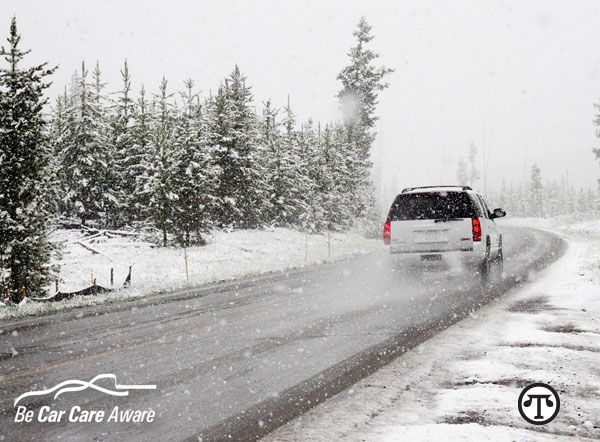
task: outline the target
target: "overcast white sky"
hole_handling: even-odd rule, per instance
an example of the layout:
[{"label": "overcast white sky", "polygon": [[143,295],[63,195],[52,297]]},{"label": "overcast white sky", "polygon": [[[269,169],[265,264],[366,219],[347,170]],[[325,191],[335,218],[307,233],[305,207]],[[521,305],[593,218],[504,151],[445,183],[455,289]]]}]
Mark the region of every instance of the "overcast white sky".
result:
[{"label": "overcast white sky", "polygon": [[142,83],[153,92],[164,74],[175,90],[190,76],[204,93],[215,89],[236,63],[248,77],[258,104],[270,96],[278,106],[283,106],[289,93],[298,117],[325,122],[341,118],[334,96],[339,87],[335,77],[347,60],[347,52],[354,42],[351,34],[362,14],[373,27],[375,38],[371,46],[381,54],[380,62],[397,70],[389,77],[390,87],[380,95],[378,135],[375,152],[376,178],[385,201],[402,186],[455,182],[458,157],[466,154],[471,141],[491,152],[488,187],[498,185],[502,178],[517,183],[527,178],[532,162],[538,162],[544,178],[559,179],[565,175],[573,185],[595,186],[600,174],[600,164],[595,161],[590,148],[599,145],[592,122],[595,111],[592,103],[600,101],[600,2],[590,1],[299,1],[155,1],[46,1],[2,0],[0,31],[6,37],[11,15],[16,15],[24,47],[33,49],[31,60],[47,60],[59,65],[50,94],[57,95],[84,58],[90,66],[99,60],[110,91],[118,88],[123,59],[128,59],[136,91]]}]

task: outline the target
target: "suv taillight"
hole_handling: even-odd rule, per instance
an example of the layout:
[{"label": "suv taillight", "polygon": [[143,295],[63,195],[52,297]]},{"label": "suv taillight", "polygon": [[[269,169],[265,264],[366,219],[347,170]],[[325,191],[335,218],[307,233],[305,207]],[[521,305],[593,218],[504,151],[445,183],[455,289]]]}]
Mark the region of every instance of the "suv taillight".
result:
[{"label": "suv taillight", "polygon": [[390,243],[390,235],[391,225],[390,221],[387,221],[384,226],[383,235],[384,244],[387,245],[391,244]]},{"label": "suv taillight", "polygon": [[472,218],[472,231],[473,241],[476,242],[480,242],[481,240],[481,234],[482,234],[480,222],[478,218]]}]

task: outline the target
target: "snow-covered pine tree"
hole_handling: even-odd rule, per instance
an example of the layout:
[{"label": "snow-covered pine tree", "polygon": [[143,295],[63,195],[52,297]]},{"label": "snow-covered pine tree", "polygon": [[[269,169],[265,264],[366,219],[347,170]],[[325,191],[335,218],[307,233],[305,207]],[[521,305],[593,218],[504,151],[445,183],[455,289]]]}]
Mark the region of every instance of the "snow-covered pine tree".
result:
[{"label": "snow-covered pine tree", "polygon": [[322,168],[320,147],[319,144],[319,132],[315,129],[313,121],[310,118],[303,126],[298,135],[299,162],[298,162],[300,175],[303,177],[303,205],[305,208],[299,215],[298,222],[302,230],[312,233],[320,232],[324,229],[325,219],[325,213],[320,192],[321,176],[323,172]]},{"label": "snow-covered pine tree", "polygon": [[150,177],[152,173],[152,162],[154,157],[151,147],[153,120],[153,115],[150,104],[146,98],[146,94],[144,86],[142,85],[138,98],[133,108],[133,125],[131,129],[132,144],[131,153],[132,161],[129,165],[127,173],[134,178],[133,189],[131,194],[126,196],[125,200],[129,208],[126,212],[126,216],[127,222],[134,224],[143,224],[147,219],[147,214],[150,201],[150,192],[146,187],[150,182]]},{"label": "snow-covered pine tree", "polygon": [[213,153],[215,171],[216,175],[215,200],[212,217],[215,224],[222,227],[226,224],[224,220],[232,220],[234,215],[235,206],[229,202],[227,194],[229,187],[229,183],[222,183],[222,179],[228,179],[230,174],[230,168],[226,159],[230,156],[228,141],[229,124],[228,113],[228,102],[224,84],[218,88],[216,95],[210,97],[206,100],[205,107],[206,120],[205,129],[205,137],[206,143]]},{"label": "snow-covered pine tree", "polygon": [[117,227],[126,224],[131,225],[135,218],[137,211],[134,198],[136,186],[136,174],[141,158],[141,153],[137,151],[133,133],[134,101],[131,95],[131,78],[129,72],[127,60],[125,60],[121,71],[122,85],[121,90],[117,92],[116,97],[112,104],[112,111],[110,115],[109,139],[110,169],[108,174],[109,184],[114,200],[108,209],[110,224]]},{"label": "snow-covered pine tree", "polygon": [[352,179],[350,171],[348,167],[353,157],[347,154],[350,149],[345,126],[339,122],[334,124],[331,130],[331,148],[327,151],[329,166],[329,174],[332,176],[334,184],[334,198],[337,209],[333,208],[334,213],[329,214],[330,220],[335,222],[339,229],[343,229],[348,227],[355,221],[354,217],[355,211],[355,195],[351,191],[352,185],[351,183]]},{"label": "snow-covered pine tree", "polygon": [[332,126],[328,124],[323,129],[320,146],[321,162],[322,171],[320,177],[320,198],[324,217],[324,228],[329,231],[333,230],[337,230],[342,226],[344,209],[342,201],[342,195],[338,186],[339,177],[340,171],[339,166],[344,163],[342,158],[338,158],[338,150],[335,145]]},{"label": "snow-covered pine tree", "polygon": [[91,221],[104,220],[106,179],[105,174],[107,165],[105,161],[105,148],[102,144],[102,120],[98,97],[94,90],[94,86],[87,81],[88,72],[83,61],[76,94],[71,101],[72,106],[69,111],[68,137],[64,145],[60,156],[61,162],[61,176],[66,179],[62,185],[64,192],[63,201],[67,215],[78,217],[83,225]]},{"label": "snow-covered pine tree", "polygon": [[376,67],[373,62],[380,56],[366,46],[372,40],[371,27],[363,16],[359,21],[357,29],[353,33],[357,41],[356,45],[349,51],[350,64],[342,69],[337,78],[342,82],[342,88],[337,95],[344,117],[348,138],[351,148],[347,155],[355,155],[357,159],[350,161],[356,166],[353,170],[349,170],[352,175],[353,179],[351,192],[356,196],[355,209],[355,216],[360,217],[366,209],[367,201],[362,198],[368,195],[370,186],[370,152],[375,136],[374,128],[378,118],[375,113],[377,104],[378,93],[389,86],[383,79],[394,71],[384,66]]},{"label": "snow-covered pine tree", "polygon": [[208,230],[210,226],[210,216],[214,201],[214,173],[212,169],[212,158],[208,147],[204,143],[202,108],[199,102],[197,93],[194,92],[194,80],[189,79],[184,82],[185,92],[180,95],[183,101],[183,108],[177,117],[174,132],[174,166],[173,187],[177,197],[173,202],[173,219],[178,238],[181,243],[188,245],[194,242],[203,245],[202,233]]},{"label": "snow-covered pine tree", "polygon": [[273,225],[282,226],[292,224],[295,211],[294,192],[297,183],[295,179],[296,167],[294,156],[293,133],[293,114],[289,108],[289,102],[284,123],[286,134],[281,133],[282,123],[277,120],[279,110],[273,107],[269,99],[264,105],[261,126],[261,144],[264,148],[263,162],[267,175],[267,186],[270,196],[270,207],[265,212],[265,221]]},{"label": "snow-covered pine tree", "polygon": [[[594,115],[593,123],[596,127],[596,135],[599,139],[600,137],[600,103],[595,103],[594,106],[597,112],[595,116]],[[596,160],[600,161],[600,148],[596,147],[591,149],[593,153],[594,153]]]},{"label": "snow-covered pine tree", "polygon": [[237,66],[220,88],[214,103],[210,134],[211,144],[214,148],[216,163],[219,173],[216,195],[219,201],[217,212],[217,220],[220,225],[238,228],[255,228],[260,224],[263,205],[268,199],[265,190],[264,174],[259,161],[258,131],[257,118],[251,106],[252,98],[251,88],[246,85],[246,79]]},{"label": "snow-covered pine tree", "polygon": [[469,175],[467,165],[462,155],[459,159],[457,166],[457,172],[456,172],[458,184],[461,185],[467,185],[469,182]]},{"label": "snow-covered pine tree", "polygon": [[1,46],[0,53],[9,67],[0,67],[0,278],[1,287],[9,289],[11,299],[16,302],[21,299],[23,287],[31,295],[41,295],[53,272],[51,259],[54,248],[48,239],[48,228],[51,216],[48,201],[49,180],[47,167],[51,153],[44,133],[43,108],[47,101],[42,94],[49,85],[43,81],[55,70],[47,67],[47,63],[23,69],[20,64],[27,53],[19,48],[20,36],[17,31],[16,19],[12,17],[7,47]]},{"label": "snow-covered pine tree", "polygon": [[475,187],[475,183],[480,177],[480,173],[476,166],[477,152],[477,146],[473,143],[471,143],[469,149],[469,156],[468,154],[469,166],[468,174],[469,176],[469,184],[471,187]]},{"label": "snow-covered pine tree", "polygon": [[144,192],[148,194],[148,205],[146,209],[148,223],[158,228],[162,234],[161,242],[165,247],[168,242],[168,234],[173,228],[173,202],[177,196],[173,187],[174,165],[173,136],[175,113],[174,106],[171,100],[172,94],[167,93],[167,80],[163,77],[159,90],[159,94],[155,96],[156,102],[150,141],[150,149],[151,153],[146,159],[144,166],[145,170],[141,178],[146,181],[143,185]]},{"label": "snow-covered pine tree", "polygon": [[509,196],[508,193],[508,189],[505,178],[502,178],[501,184],[499,192],[494,199],[495,199],[496,205],[498,207],[504,208],[507,204],[507,200]]},{"label": "snow-covered pine tree", "polygon": [[283,118],[281,124],[283,131],[281,138],[281,146],[285,156],[288,160],[285,164],[284,174],[286,182],[282,186],[288,186],[288,192],[285,215],[282,219],[288,225],[292,225],[299,226],[301,217],[309,208],[305,196],[310,187],[310,180],[308,176],[303,173],[301,150],[299,146],[299,134],[296,130],[296,117],[291,107],[289,95],[286,106],[283,110]]},{"label": "snow-covered pine tree", "polygon": [[67,88],[65,86],[63,94],[57,97],[54,105],[51,110],[50,116],[48,138],[49,145],[52,153],[49,164],[50,176],[52,181],[51,190],[54,193],[50,199],[51,208],[52,212],[55,216],[59,216],[66,212],[62,200],[63,191],[62,184],[66,182],[66,177],[62,176],[61,162],[60,157],[63,147],[67,143],[69,134],[69,110],[72,106],[71,99],[67,92]]},{"label": "snow-covered pine tree", "polygon": [[103,81],[98,60],[92,73],[92,99],[95,110],[93,114],[94,138],[94,143],[97,147],[98,157],[94,163],[97,170],[93,180],[95,184],[96,201],[100,209],[96,215],[100,225],[106,227],[118,227],[122,221],[121,209],[122,203],[119,198],[119,184],[121,177],[118,170],[115,147],[112,142],[111,123],[112,117],[104,91],[106,85]]},{"label": "snow-covered pine tree", "polygon": [[530,188],[531,195],[530,196],[530,216],[537,216],[542,217],[543,210],[542,203],[542,190],[541,171],[537,164],[533,164],[531,169]]}]

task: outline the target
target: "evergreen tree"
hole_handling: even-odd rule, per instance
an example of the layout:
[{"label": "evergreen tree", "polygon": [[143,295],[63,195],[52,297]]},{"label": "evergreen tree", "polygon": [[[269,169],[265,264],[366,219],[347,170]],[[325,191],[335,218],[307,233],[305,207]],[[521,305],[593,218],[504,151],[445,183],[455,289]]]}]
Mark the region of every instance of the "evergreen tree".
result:
[{"label": "evergreen tree", "polygon": [[148,197],[149,202],[147,207],[148,219],[151,223],[159,228],[162,234],[162,245],[167,246],[168,234],[173,228],[173,203],[177,196],[173,187],[174,169],[173,137],[174,123],[174,107],[171,101],[172,95],[167,92],[167,80],[163,77],[156,100],[156,114],[153,119],[153,125],[150,140],[150,150],[142,177],[145,182],[143,188]]},{"label": "evergreen tree", "polygon": [[[593,122],[596,127],[596,135],[599,139],[600,137],[600,103],[595,103],[594,106],[596,109],[597,113],[594,118]],[[596,158],[596,160],[600,160],[600,148],[592,148],[592,152],[593,152]]]},{"label": "evergreen tree", "polygon": [[371,27],[363,17],[359,21],[357,29],[353,33],[358,43],[349,51],[350,64],[342,69],[337,78],[342,82],[342,88],[337,96],[344,115],[344,122],[346,126],[349,145],[348,156],[356,157],[347,165],[353,179],[350,190],[355,196],[355,216],[361,216],[369,204],[365,199],[368,195],[372,186],[370,179],[370,152],[375,136],[374,128],[378,118],[375,113],[377,104],[378,93],[389,86],[383,79],[394,71],[384,66],[376,67],[373,62],[380,56],[366,46],[373,38],[371,34]]},{"label": "evergreen tree", "polygon": [[174,132],[175,172],[173,180],[175,192],[177,197],[173,204],[173,217],[179,240],[184,244],[189,245],[192,241],[191,233],[195,233],[197,244],[203,244],[202,232],[206,231],[210,225],[210,216],[214,203],[213,189],[214,183],[211,154],[207,145],[203,143],[204,138],[202,108],[198,101],[198,96],[193,90],[194,84],[191,79],[185,81],[186,92],[181,94],[184,106],[176,121]]},{"label": "evergreen tree", "polygon": [[300,212],[298,220],[301,228],[306,231],[312,233],[320,232],[324,226],[325,214],[321,198],[321,183],[323,170],[322,169],[321,156],[319,150],[319,135],[314,127],[314,123],[309,119],[298,134],[299,162],[300,173],[305,179],[304,185],[302,190],[303,194],[303,210]]},{"label": "evergreen tree", "polygon": [[531,170],[531,179],[530,183],[531,199],[531,216],[537,216],[542,217],[543,212],[542,207],[542,192],[541,171],[537,164],[533,164]]},{"label": "evergreen tree", "polygon": [[150,110],[150,104],[146,98],[146,94],[143,84],[133,110],[133,124],[131,128],[132,148],[129,154],[128,169],[124,172],[134,179],[132,183],[131,194],[123,196],[128,208],[125,216],[129,223],[143,223],[147,218],[147,213],[150,202],[150,191],[146,186],[149,184],[152,171],[151,167],[154,156],[151,150],[151,146],[153,119],[153,114]]},{"label": "evergreen tree", "polygon": [[256,115],[251,108],[252,98],[251,88],[246,85],[246,78],[236,66],[231,75],[220,88],[215,100],[209,137],[215,152],[215,159],[219,174],[216,195],[220,203],[217,212],[217,220],[221,225],[239,228],[257,228],[261,219],[260,213],[268,199],[265,195],[264,173],[260,164],[260,147],[258,143],[258,127]]},{"label": "evergreen tree", "polygon": [[44,133],[43,108],[47,101],[43,96],[43,91],[50,85],[43,80],[54,71],[46,63],[26,69],[19,67],[27,52],[19,48],[20,36],[17,31],[16,20],[13,16],[11,22],[7,48],[1,46],[0,54],[9,66],[0,68],[0,266],[2,286],[9,288],[12,301],[19,301],[22,295],[21,288],[26,288],[28,294],[38,295],[42,293],[52,274],[51,257],[54,248],[48,240],[48,225],[50,218],[48,199],[48,190],[50,183],[47,170],[50,154]]},{"label": "evergreen tree", "polygon": [[310,185],[308,176],[303,173],[301,151],[299,145],[299,133],[295,130],[296,122],[296,118],[291,107],[289,96],[284,110],[284,114],[281,125],[284,129],[281,138],[281,148],[286,161],[282,162],[283,168],[282,172],[283,180],[281,184],[282,192],[287,192],[287,196],[284,197],[285,203],[285,212],[282,212],[282,220],[285,224],[290,225],[298,226],[302,215],[308,208],[305,196],[309,189]]},{"label": "evergreen tree", "polygon": [[119,184],[121,177],[118,169],[115,146],[112,139],[112,130],[110,122],[113,117],[108,106],[108,100],[104,93],[106,83],[102,82],[99,62],[96,62],[92,75],[92,106],[95,110],[92,114],[92,123],[94,128],[93,139],[96,148],[94,154],[96,156],[94,164],[97,169],[95,179],[96,205],[101,208],[97,214],[97,218],[100,224],[105,227],[115,227],[121,225],[121,211],[122,207],[119,197]]},{"label": "evergreen tree", "polygon": [[[352,178],[349,166],[354,168],[350,161],[352,157],[348,157],[349,143],[344,125],[340,123],[335,123],[331,130],[331,146],[326,145],[326,154],[328,158],[329,168],[328,174],[332,177],[333,183],[333,200],[334,207],[328,208],[330,224],[329,228],[333,230],[339,230],[350,226],[355,220],[354,214],[356,210],[356,206],[355,195],[348,190],[352,188]],[[335,204],[338,208],[336,212]]]},{"label": "evergreen tree", "polygon": [[461,156],[458,163],[457,168],[457,180],[459,185],[467,185],[469,182],[469,175],[466,162],[465,162],[463,157]]},{"label": "evergreen tree", "polygon": [[104,129],[101,112],[99,91],[87,81],[88,72],[83,61],[77,90],[78,94],[71,101],[71,107],[69,111],[68,140],[64,145],[60,155],[61,163],[61,174],[65,179],[63,185],[63,201],[68,215],[74,215],[79,217],[83,225],[90,221],[100,220],[105,221],[106,170],[107,166],[105,159],[105,147],[102,143],[103,139]]},{"label": "evergreen tree", "polygon": [[468,159],[469,161],[469,172],[468,170],[469,178],[469,186],[474,187],[476,182],[480,177],[480,173],[476,166],[477,151],[477,147],[474,143],[470,143]]},{"label": "evergreen tree", "polygon": [[67,93],[67,88],[65,87],[63,94],[58,96],[50,114],[48,141],[52,154],[50,160],[50,175],[52,182],[50,189],[53,195],[50,199],[51,209],[55,216],[59,216],[66,212],[62,199],[62,194],[61,190],[66,179],[61,168],[60,156],[64,145],[68,142],[69,130],[69,110],[72,106],[70,97]]},{"label": "evergreen tree", "polygon": [[337,94],[344,114],[344,121],[348,128],[348,135],[351,140],[355,139],[361,150],[362,158],[368,158],[370,148],[375,134],[370,132],[379,118],[375,115],[378,93],[388,87],[388,83],[384,82],[384,78],[394,70],[384,66],[376,67],[373,63],[380,55],[365,47],[373,38],[370,33],[372,28],[363,16],[359,21],[357,29],[353,33],[357,40],[357,44],[349,51],[350,64],[343,69],[337,77],[342,83],[342,90]]},{"label": "evergreen tree", "polygon": [[293,114],[288,105],[285,111],[286,117],[283,122],[285,133],[281,132],[282,123],[277,120],[279,110],[273,108],[270,100],[265,103],[261,125],[261,144],[264,148],[264,157],[263,162],[267,175],[267,187],[269,194],[270,210],[265,212],[265,221],[275,225],[282,226],[294,224],[294,216],[297,209],[297,200],[296,202],[298,180],[296,174],[296,161],[294,154]]},{"label": "evergreen tree", "polygon": [[137,211],[135,205],[136,173],[139,169],[139,164],[141,160],[141,153],[135,149],[134,135],[132,129],[134,114],[134,101],[131,95],[131,79],[126,59],[121,73],[122,81],[122,88],[117,94],[117,98],[112,104],[112,111],[110,117],[110,132],[109,141],[110,167],[108,175],[108,185],[114,198],[108,210],[111,225],[118,226],[132,222],[135,218]]},{"label": "evergreen tree", "polygon": [[344,224],[344,205],[342,199],[343,195],[340,191],[339,182],[341,172],[340,167],[344,163],[343,159],[339,155],[340,152],[336,145],[333,132],[331,125],[326,125],[322,133],[320,150],[319,173],[319,189],[320,195],[319,202],[323,211],[323,225],[326,230],[337,230]]}]

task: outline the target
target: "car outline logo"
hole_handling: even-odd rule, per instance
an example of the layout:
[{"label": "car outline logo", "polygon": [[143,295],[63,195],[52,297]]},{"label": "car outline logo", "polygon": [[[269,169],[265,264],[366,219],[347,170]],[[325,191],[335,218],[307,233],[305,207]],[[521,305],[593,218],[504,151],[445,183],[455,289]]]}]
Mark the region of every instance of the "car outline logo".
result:
[{"label": "car outline logo", "polygon": [[[149,384],[133,385],[118,384],[116,374],[104,373],[96,376],[89,381],[73,380],[67,380],[60,383],[49,389],[26,392],[17,397],[14,402],[15,407],[23,398],[34,396],[42,396],[56,392],[53,399],[64,393],[69,392],[83,391],[90,388],[112,396],[129,396],[129,390],[154,390],[158,386]],[[114,390],[109,389],[95,384],[100,379],[112,379],[114,382]]]}]

